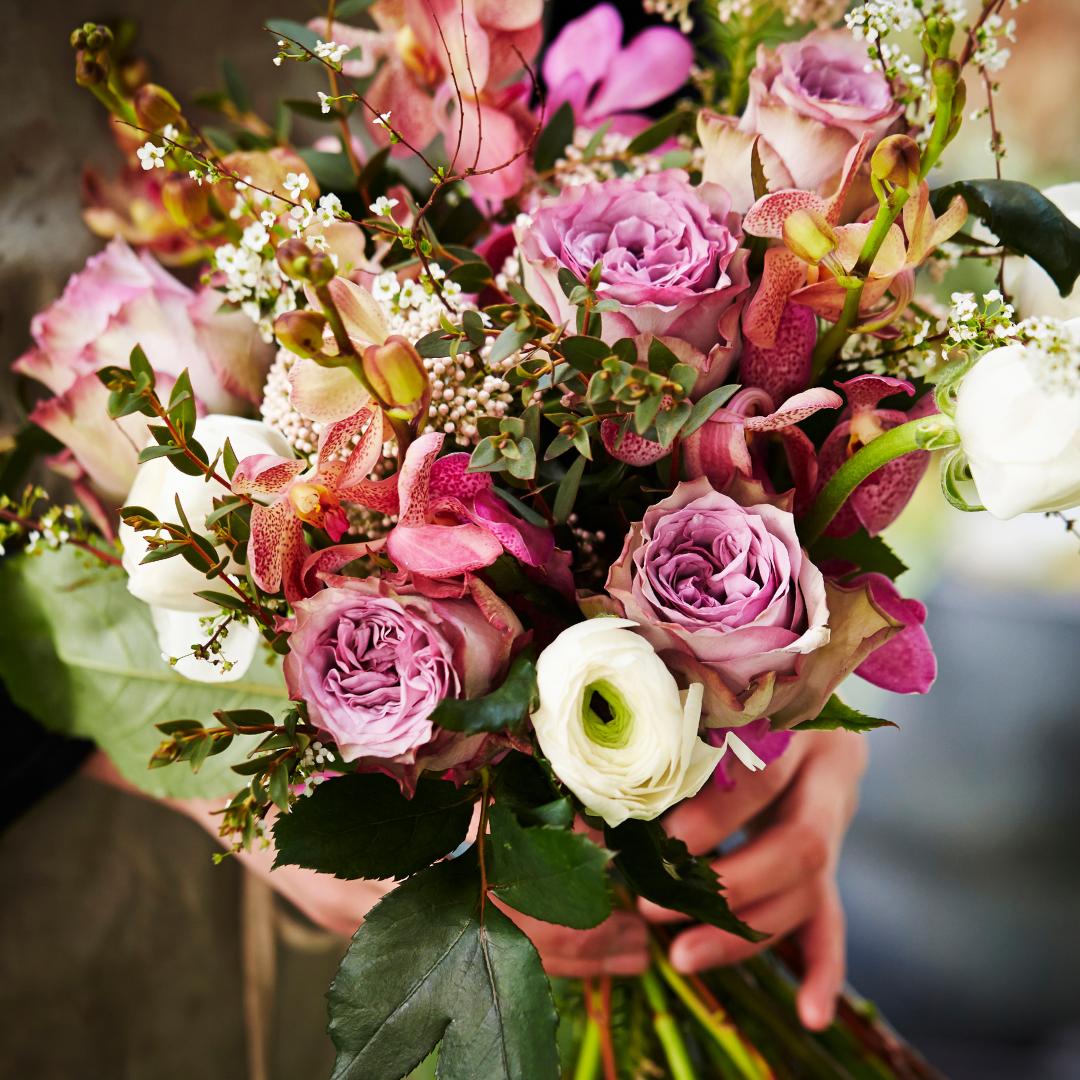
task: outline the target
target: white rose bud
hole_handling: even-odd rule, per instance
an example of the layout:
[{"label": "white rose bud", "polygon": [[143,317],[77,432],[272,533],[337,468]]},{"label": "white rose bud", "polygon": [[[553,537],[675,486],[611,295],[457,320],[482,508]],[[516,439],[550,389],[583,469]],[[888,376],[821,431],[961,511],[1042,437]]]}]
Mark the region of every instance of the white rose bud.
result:
[{"label": "white rose bud", "polygon": [[[147,564],[141,563],[149,548],[144,534],[121,522],[119,532],[129,592],[150,606],[163,657],[182,657],[174,668],[185,677],[199,681],[230,681],[241,678],[254,657],[260,634],[252,624],[232,623],[222,643],[222,657],[231,663],[230,671],[190,655],[192,645],[208,638],[198,619],[220,610],[194,593],[220,587],[179,556]],[[163,456],[140,465],[124,504],[149,509],[160,521],[178,522],[174,499],[178,498],[194,530],[205,533],[205,518],[213,509],[213,500],[230,494],[221,484],[181,473]],[[292,450],[278,433],[261,422],[223,415],[208,415],[197,420],[195,437],[212,459],[228,438],[238,458],[263,453],[289,457]]]},{"label": "white rose bud", "polygon": [[700,683],[681,693],[669,670],[646,639],[633,632],[630,620],[601,617],[571,626],[544,650],[537,663],[539,706],[531,717],[538,741],[557,776],[587,808],[614,828],[628,818],[652,820],[680,801],[696,794],[713,772],[725,750],[705,744],[698,736],[703,689]]},{"label": "white rose bud", "polygon": [[[1043,268],[1031,258],[1014,257],[1006,260],[1006,285],[1020,318],[1047,317],[1070,319],[1080,316],[1080,288],[1074,286],[1069,295],[1062,297],[1053,281]],[[1076,225],[1080,226],[1080,181],[1048,187],[1042,193],[1053,203]]]},{"label": "white rose bud", "polygon": [[[1080,505],[1080,318],[1064,324],[1065,342],[1050,346],[1014,343],[986,353],[963,379],[957,395],[956,424],[981,502],[996,517],[1007,519],[1025,512],[1061,511]],[[1072,332],[1072,346],[1068,344],[1068,332]]]}]

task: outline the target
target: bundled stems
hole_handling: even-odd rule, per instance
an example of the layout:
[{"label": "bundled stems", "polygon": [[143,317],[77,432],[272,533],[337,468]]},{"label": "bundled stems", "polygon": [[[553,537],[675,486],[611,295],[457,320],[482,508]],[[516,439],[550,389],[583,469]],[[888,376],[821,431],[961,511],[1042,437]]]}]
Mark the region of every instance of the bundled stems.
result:
[{"label": "bundled stems", "polygon": [[654,1028],[664,1052],[672,1080],[698,1080],[686,1045],[675,1018],[669,1010],[662,983],[655,970],[650,968],[640,976],[640,982],[653,1015]]}]

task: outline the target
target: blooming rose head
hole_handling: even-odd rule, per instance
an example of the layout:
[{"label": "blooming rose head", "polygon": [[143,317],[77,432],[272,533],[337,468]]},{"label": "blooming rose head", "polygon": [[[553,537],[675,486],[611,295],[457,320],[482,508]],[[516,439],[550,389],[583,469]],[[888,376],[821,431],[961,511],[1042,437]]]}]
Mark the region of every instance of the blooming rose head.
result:
[{"label": "blooming rose head", "polygon": [[543,651],[537,664],[538,706],[531,716],[536,736],[557,777],[579,798],[586,808],[614,827],[629,818],[652,820],[678,802],[697,793],[716,766],[724,751],[708,745],[698,737],[702,692],[700,684],[681,692],[666,665],[645,639],[631,631],[635,624],[627,620],[599,617],[567,628]]},{"label": "blooming rose head", "polygon": [[262,342],[253,323],[242,313],[220,314],[221,294],[209,289],[196,293],[168,273],[149,254],[137,254],[120,238],[89,259],[84,269],[70,279],[61,297],[31,321],[34,346],[15,363],[15,369],[42,382],[57,396],[40,403],[30,417],[68,447],[102,494],[112,500],[120,499],[134,476],[138,448],[145,439],[145,422],[134,416],[123,423],[128,437],[123,437],[105,412],[103,390],[94,372],[108,365],[127,366],[133,346],[140,345],[165,386],[187,368],[197,400],[210,412],[235,413],[258,401],[273,350]]},{"label": "blooming rose head", "polygon": [[1059,341],[1042,344],[1008,344],[982,356],[964,378],[958,391],[955,421],[980,500],[994,517],[1009,518],[1025,512],[1061,511],[1080,505],[1080,317],[1061,324]]},{"label": "blooming rose head", "polygon": [[296,623],[285,662],[285,676],[291,697],[306,702],[311,721],[334,739],[344,760],[366,758],[410,764],[437,734],[429,716],[445,697],[471,697],[485,693],[504,664],[520,626],[507,610],[503,623],[490,621],[471,599],[444,599],[393,591],[379,581],[337,578],[330,587],[295,605]]},{"label": "blooming rose head", "polygon": [[765,715],[785,729],[816,715],[837,683],[900,627],[875,605],[865,589],[847,590],[826,582],[800,546],[791,513],[770,504],[745,507],[717,491],[703,478],[679,485],[673,494],[647,511],[642,522],[634,524],[606,583],[615,611],[634,621],[671,669],[688,682],[704,682],[706,723],[716,727],[739,727]]},{"label": "blooming rose head", "polygon": [[581,281],[598,262],[601,268],[597,295],[618,305],[616,309],[602,313],[602,337],[608,342],[642,333],[678,337],[706,353],[720,340],[719,319],[748,284],[744,253],[738,253],[740,229],[727,192],[715,184],[692,186],[683,170],[667,170],[635,179],[615,179],[572,187],[538,205],[529,224],[517,226],[517,237],[524,261],[526,289],[559,321],[571,320],[574,313],[557,278],[560,269],[568,269]]},{"label": "blooming rose head", "polygon": [[824,193],[834,184],[849,151],[868,132],[875,144],[899,118],[903,107],[894,100],[889,83],[877,68],[869,64],[865,45],[845,30],[817,30],[796,41],[781,44],[774,49],[759,45],[756,67],[750,76],[748,105],[741,119],[703,111],[699,119],[699,131],[706,156],[703,179],[720,183],[732,191],[737,209],[745,210],[753,200],[750,173],[751,152],[755,139],[770,189],[796,188]]}]

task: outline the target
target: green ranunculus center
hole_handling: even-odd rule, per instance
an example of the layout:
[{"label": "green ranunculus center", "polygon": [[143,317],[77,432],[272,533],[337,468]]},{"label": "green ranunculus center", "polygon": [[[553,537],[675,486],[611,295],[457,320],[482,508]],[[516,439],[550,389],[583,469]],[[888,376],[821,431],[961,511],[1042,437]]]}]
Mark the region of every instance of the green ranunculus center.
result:
[{"label": "green ranunculus center", "polygon": [[632,722],[632,712],[621,693],[611,684],[603,679],[586,685],[582,698],[581,710],[582,720],[586,735],[594,742],[603,746],[617,748],[625,745],[629,738]]}]

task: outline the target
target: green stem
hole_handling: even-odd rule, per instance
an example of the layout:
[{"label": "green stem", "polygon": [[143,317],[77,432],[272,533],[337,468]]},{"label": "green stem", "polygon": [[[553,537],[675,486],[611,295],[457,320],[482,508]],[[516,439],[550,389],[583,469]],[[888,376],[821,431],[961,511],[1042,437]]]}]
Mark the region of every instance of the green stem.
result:
[{"label": "green stem", "polygon": [[885,432],[865,445],[844,463],[830,479],[818,496],[811,509],[798,525],[803,545],[809,547],[818,539],[858,485],[887,463],[915,450],[925,449],[932,438],[934,449],[956,444],[960,441],[949,418],[941,414],[933,414],[904,423]]},{"label": "green stem", "polygon": [[573,1075],[573,1080],[597,1080],[600,1074],[601,1060],[601,1037],[599,1023],[590,1013],[588,1017],[584,1035]]},{"label": "green stem", "polygon": [[698,1080],[686,1046],[675,1019],[669,1010],[662,983],[654,969],[650,968],[640,976],[640,981],[653,1014],[654,1028],[664,1051],[672,1080]]},{"label": "green stem", "polygon": [[653,940],[652,947],[653,961],[664,980],[723,1051],[740,1076],[752,1080],[760,1080],[763,1074],[742,1042],[737,1031],[728,1021],[723,1013],[718,1014],[709,1009],[694,992],[685,979],[674,970],[660,945]]},{"label": "green stem", "polygon": [[937,100],[932,131],[923,154],[920,170],[920,179],[924,179],[940,157],[949,140],[953,122],[953,103],[955,95],[955,84],[947,84],[936,88]]},{"label": "green stem", "polygon": [[906,188],[896,188],[879,206],[852,273],[840,318],[819,341],[813,353],[812,368],[814,382],[820,381],[822,375],[830,362],[838,352],[858,321],[860,304],[865,281],[890,229],[899,216],[910,194]]}]

